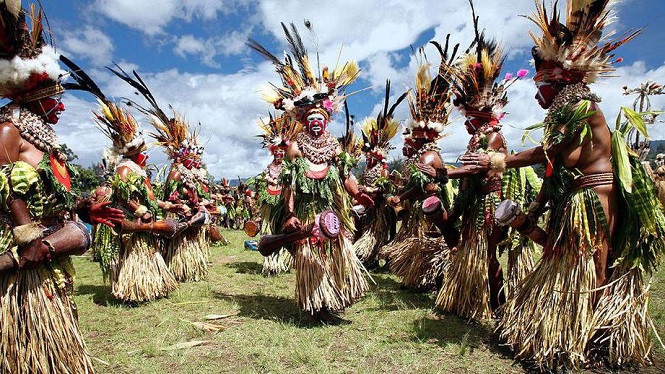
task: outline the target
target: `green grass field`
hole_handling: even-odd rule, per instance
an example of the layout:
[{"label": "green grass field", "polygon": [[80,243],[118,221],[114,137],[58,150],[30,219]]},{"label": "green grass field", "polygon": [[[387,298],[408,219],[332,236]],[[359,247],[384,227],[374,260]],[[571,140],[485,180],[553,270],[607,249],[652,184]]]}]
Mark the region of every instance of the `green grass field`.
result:
[{"label": "green grass field", "polygon": [[[76,258],[77,277],[76,284],[80,323],[98,372],[103,373],[287,373],[521,373],[525,370],[512,360],[508,351],[499,345],[492,326],[469,323],[454,316],[434,314],[432,310],[434,295],[411,293],[400,289],[399,279],[391,275],[382,273],[372,274],[376,284],[366,296],[346,311],[343,317],[353,322],[348,326],[322,326],[308,323],[294,303],[294,273],[265,279],[261,274],[262,256],[257,252],[243,250],[242,243],[246,235],[239,231],[225,231],[224,235],[231,241],[231,245],[213,248],[208,281],[184,284],[168,298],[135,307],[125,306],[114,301],[103,283],[98,264],[84,258]],[[665,337],[665,270],[661,269],[654,278],[651,289],[651,314],[661,336]],[[646,373],[665,373],[665,350],[657,346],[654,366],[641,370]],[[212,313],[224,318],[206,320]]]}]

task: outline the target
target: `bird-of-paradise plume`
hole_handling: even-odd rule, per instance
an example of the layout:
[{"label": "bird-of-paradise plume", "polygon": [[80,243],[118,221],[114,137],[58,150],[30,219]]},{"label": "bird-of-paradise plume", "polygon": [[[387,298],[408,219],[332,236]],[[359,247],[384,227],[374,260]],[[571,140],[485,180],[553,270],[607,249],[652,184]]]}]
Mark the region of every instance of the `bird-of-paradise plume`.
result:
[{"label": "bird-of-paradise plume", "polygon": [[58,61],[58,54],[53,46],[51,31],[41,5],[31,4],[27,9],[23,8],[20,0],[0,0],[0,97],[19,102],[27,102],[64,93],[64,89],[60,83],[60,79],[65,75],[65,71],[60,68]]},{"label": "bird-of-paradise plume", "polygon": [[583,82],[590,83],[595,81],[599,76],[606,75],[614,71],[613,63],[622,61],[621,57],[615,60],[614,50],[620,46],[630,41],[641,33],[641,29],[629,31],[615,38],[614,32],[603,35],[604,28],[615,20],[611,7],[618,1],[614,0],[566,0],[566,19],[565,24],[560,21],[560,14],[555,1],[549,16],[544,3],[535,0],[536,10],[532,15],[526,17],[537,25],[542,33],[539,37],[531,30],[530,34],[535,44],[533,52],[537,73],[536,80],[552,82],[571,83]]},{"label": "bird-of-paradise plume", "polygon": [[293,120],[290,116],[283,114],[278,115],[270,114],[268,118],[262,118],[257,122],[263,133],[257,136],[262,139],[262,146],[271,150],[271,151],[275,148],[285,148],[295,139],[296,135],[302,131],[302,125],[300,122]]},{"label": "bird-of-paradise plume", "polygon": [[149,103],[149,107],[145,107],[137,103],[133,100],[128,100],[130,104],[146,115],[156,131],[148,134],[155,139],[157,144],[162,146],[167,156],[171,159],[175,159],[178,155],[182,147],[193,147],[192,134],[189,134],[190,128],[189,124],[185,117],[170,106],[173,116],[169,117],[160,107],[152,93],[145,82],[136,71],[132,71],[132,75],[130,75],[119,66],[115,64],[116,69],[108,68],[108,69],[131,86]]},{"label": "bird-of-paradise plume", "polygon": [[131,155],[145,150],[146,146],[141,133],[139,124],[131,114],[119,107],[115,103],[97,98],[98,102],[100,106],[99,113],[93,112],[95,123],[99,130],[113,142],[113,151],[119,155]]},{"label": "bird-of-paradise plume", "polygon": [[405,136],[425,138],[432,140],[438,139],[443,129],[447,126],[449,117],[452,111],[452,105],[450,101],[452,94],[451,86],[453,82],[454,76],[450,67],[456,56],[459,47],[457,43],[452,49],[452,53],[448,53],[450,45],[448,34],[444,47],[435,41],[429,42],[436,47],[440,55],[441,61],[437,70],[438,74],[432,79],[430,72],[431,66],[428,62],[423,48],[419,48],[419,54],[422,61],[417,71],[415,86],[407,94],[411,118],[407,126]]},{"label": "bird-of-paradise plume", "polygon": [[[342,104],[346,97],[344,93],[345,88],[357,79],[359,72],[359,67],[353,60],[340,65],[332,70],[324,66],[320,71],[316,71],[312,68],[309,56],[298,31],[292,22],[289,27],[282,22],[282,27],[286,37],[289,49],[282,61],[270,52],[258,42],[250,38],[246,44],[272,62],[281,79],[281,85],[272,84],[262,91],[262,96],[277,109],[283,110],[298,120],[307,110],[317,106],[325,109],[330,114],[341,110]],[[312,32],[311,22],[305,21],[306,27]],[[318,51],[317,53],[317,66],[318,64]]]},{"label": "bird-of-paradise plume", "polygon": [[496,40],[487,38],[484,30],[480,30],[478,24],[479,18],[476,14],[472,0],[469,0],[472,16],[475,37],[471,47],[466,51],[450,69],[455,78],[454,88],[455,98],[453,102],[463,114],[476,113],[484,113],[497,120],[501,119],[504,113],[503,109],[508,101],[506,92],[508,87],[514,83],[516,79],[523,77],[527,74],[527,70],[520,70],[515,77],[509,73],[504,80],[498,80],[505,58],[503,48]]},{"label": "bird-of-paradise plume", "polygon": [[385,159],[388,155],[389,149],[393,149],[390,145],[390,140],[396,135],[399,130],[399,122],[394,117],[394,112],[397,106],[406,98],[408,91],[399,96],[392,106],[390,104],[390,91],[391,89],[390,80],[387,80],[385,90],[384,105],[382,109],[379,113],[376,118],[369,118],[364,121],[361,132],[363,137],[361,145],[364,152],[371,152]]}]

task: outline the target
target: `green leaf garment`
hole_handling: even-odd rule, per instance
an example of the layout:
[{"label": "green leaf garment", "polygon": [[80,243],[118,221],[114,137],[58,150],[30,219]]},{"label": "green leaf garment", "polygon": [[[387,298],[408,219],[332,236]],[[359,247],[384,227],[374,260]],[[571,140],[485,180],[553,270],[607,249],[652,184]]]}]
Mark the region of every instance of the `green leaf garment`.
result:
[{"label": "green leaf garment", "polygon": [[[83,372],[94,372],[93,366],[77,322],[77,311],[73,296],[73,283],[75,272],[69,256],[54,259],[33,269],[13,270],[0,274],[0,306],[2,325],[2,332],[0,339],[0,372],[25,373]],[[7,203],[12,196],[25,201],[33,220],[39,222],[62,217],[65,212],[72,208],[76,198],[55,177],[51,168],[49,154],[45,154],[36,168],[25,162],[19,161],[3,166],[0,170],[0,202],[2,223],[0,231],[1,252],[12,251],[17,259],[20,250],[14,243],[10,213]],[[72,169],[68,168],[70,176],[74,176]]]}]

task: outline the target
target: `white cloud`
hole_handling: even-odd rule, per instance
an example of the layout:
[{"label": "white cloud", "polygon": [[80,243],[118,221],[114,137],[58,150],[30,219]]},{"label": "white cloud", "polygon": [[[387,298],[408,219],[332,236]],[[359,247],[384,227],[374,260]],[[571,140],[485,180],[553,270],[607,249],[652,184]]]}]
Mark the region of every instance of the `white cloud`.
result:
[{"label": "white cloud", "polygon": [[218,12],[227,13],[234,9],[233,5],[237,1],[221,0],[143,0],[139,1],[133,0],[96,0],[93,6],[96,11],[118,22],[143,32],[149,35],[154,35],[164,32],[167,25],[175,19],[181,19],[190,22],[194,17],[206,20],[214,19]]},{"label": "white cloud", "polygon": [[233,55],[244,54],[247,48],[245,44],[247,38],[250,34],[251,28],[240,31],[233,31],[222,36],[205,39],[196,37],[188,34],[177,38],[173,50],[177,54],[183,57],[190,55],[198,57],[203,65],[213,67],[220,67],[221,65],[215,58],[219,56],[227,57]]},{"label": "white cloud", "polygon": [[87,26],[82,29],[71,32],[65,33],[62,39],[62,45],[65,54],[73,56],[75,58],[84,58],[89,59],[94,65],[102,65],[108,63],[112,58],[114,47],[112,40],[100,30],[91,26]]}]

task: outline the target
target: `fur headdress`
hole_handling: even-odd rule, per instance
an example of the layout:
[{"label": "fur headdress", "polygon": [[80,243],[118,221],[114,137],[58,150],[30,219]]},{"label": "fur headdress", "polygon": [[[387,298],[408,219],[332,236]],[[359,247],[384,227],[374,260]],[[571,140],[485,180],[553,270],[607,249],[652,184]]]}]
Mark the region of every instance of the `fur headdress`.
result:
[{"label": "fur headdress", "polygon": [[388,79],[386,82],[384,106],[375,119],[371,118],[366,119],[362,126],[362,151],[371,153],[383,160],[387,158],[389,151],[394,148],[390,146],[390,141],[397,133],[399,129],[399,122],[393,118],[394,112],[398,105],[403,101],[407,94],[407,91],[401,95],[391,107],[389,103],[390,91],[390,82]]},{"label": "fur headdress", "polygon": [[[358,65],[353,61],[346,62],[332,70],[325,66],[319,71],[315,71],[310,65],[310,60],[297,29],[293,23],[289,29],[283,22],[282,24],[290,49],[290,54],[286,53],[283,62],[254,40],[249,38],[247,45],[264,56],[273,63],[281,79],[281,85],[272,85],[263,92],[264,99],[274,105],[276,109],[283,110],[297,120],[302,120],[303,115],[313,108],[322,108],[329,118],[334,112],[341,110],[342,104],[346,97],[343,90],[357,78],[359,71]],[[311,30],[311,24],[306,22],[307,28]]]},{"label": "fur headdress", "polygon": [[535,44],[532,51],[537,72],[535,80],[544,82],[570,84],[582,82],[592,83],[601,75],[608,74],[615,70],[613,63],[622,61],[621,57],[613,61],[614,57],[613,51],[618,47],[631,40],[641,33],[641,30],[629,32],[617,38],[612,38],[613,32],[603,36],[603,29],[615,19],[610,6],[617,2],[616,0],[566,0],[566,24],[560,23],[560,15],[555,1],[551,13],[551,19],[545,8],[545,4],[536,2],[536,12],[527,18],[534,22],[542,32],[542,36],[538,37],[532,31],[530,34]]},{"label": "fur headdress", "polygon": [[441,138],[441,134],[448,122],[452,109],[450,99],[452,94],[451,87],[453,75],[448,67],[454,60],[460,44],[455,45],[451,54],[448,53],[450,35],[448,35],[443,49],[438,42],[430,41],[438,49],[441,59],[437,76],[432,80],[430,72],[430,64],[426,62],[426,58],[423,48],[419,49],[423,60],[417,72],[415,87],[408,92],[407,99],[409,104],[411,119],[405,129],[404,137],[426,139],[430,141],[434,141]]},{"label": "fur headdress", "polygon": [[51,96],[62,94],[65,90],[59,82],[65,73],[58,64],[58,55],[55,50],[45,38],[50,35],[50,29],[46,35],[43,23],[45,17],[42,7],[30,4],[29,10],[23,9],[20,0],[0,0],[0,96],[18,102],[28,102]]}]

